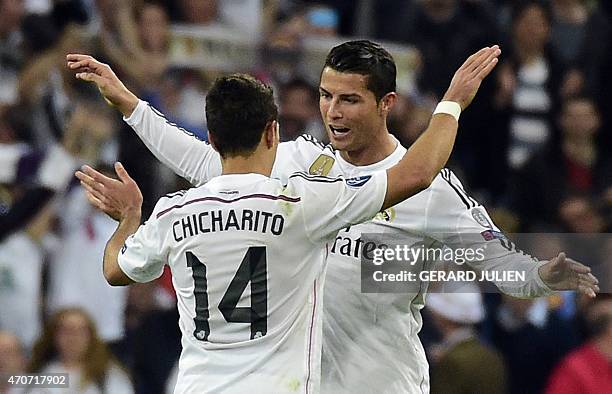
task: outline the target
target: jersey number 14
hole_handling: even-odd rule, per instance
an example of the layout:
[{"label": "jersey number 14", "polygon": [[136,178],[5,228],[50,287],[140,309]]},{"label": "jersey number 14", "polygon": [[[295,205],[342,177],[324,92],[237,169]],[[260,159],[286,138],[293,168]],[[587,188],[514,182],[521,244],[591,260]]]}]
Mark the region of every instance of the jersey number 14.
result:
[{"label": "jersey number 14", "polygon": [[[251,339],[265,336],[267,332],[267,268],[266,249],[263,245],[248,249],[240,265],[221,300],[218,307],[224,318],[229,323],[250,323]],[[209,307],[207,289],[206,265],[202,262],[191,252],[186,253],[187,266],[191,268],[194,281],[195,310],[196,315],[194,319],[195,326],[194,335],[197,340],[207,341],[210,333],[209,318]],[[251,283],[251,307],[236,307],[249,282]]]}]

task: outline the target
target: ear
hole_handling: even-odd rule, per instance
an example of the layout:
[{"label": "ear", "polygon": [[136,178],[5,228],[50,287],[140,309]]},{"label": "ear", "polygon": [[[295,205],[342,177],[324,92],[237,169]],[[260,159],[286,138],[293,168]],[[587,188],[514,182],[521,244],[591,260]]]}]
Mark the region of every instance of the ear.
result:
[{"label": "ear", "polygon": [[218,150],[215,143],[213,135],[209,132],[211,131],[209,129],[207,132],[208,141],[211,146],[214,150],[218,152]]},{"label": "ear", "polygon": [[380,102],[380,108],[381,114],[387,115],[392,109],[394,106],[397,100],[397,93],[395,92],[390,92],[383,96],[383,97]]},{"label": "ear", "polygon": [[277,121],[273,120],[267,124],[264,130],[264,136],[266,141],[266,145],[268,149],[274,148],[274,145],[278,143],[280,139],[279,132],[279,125]]}]

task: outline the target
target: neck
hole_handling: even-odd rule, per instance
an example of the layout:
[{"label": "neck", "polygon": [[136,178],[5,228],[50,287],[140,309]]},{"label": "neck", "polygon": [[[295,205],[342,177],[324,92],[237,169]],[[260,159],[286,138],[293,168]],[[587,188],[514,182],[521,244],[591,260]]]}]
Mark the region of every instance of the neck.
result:
[{"label": "neck", "polygon": [[529,64],[533,62],[543,55],[543,48],[531,48],[528,46],[522,46],[522,48],[517,48],[516,52],[517,56],[521,63],[525,64]]},{"label": "neck", "polygon": [[81,361],[77,359],[69,359],[66,358],[62,359],[61,363],[66,369],[71,370],[80,368],[81,365]]},{"label": "neck", "polygon": [[268,177],[271,175],[272,167],[272,162],[267,158],[257,152],[248,156],[234,156],[222,159],[222,175],[237,174],[243,174],[252,173],[261,174]]},{"label": "neck", "polygon": [[396,140],[385,130],[381,137],[369,142],[363,149],[351,151],[341,151],[340,154],[343,159],[352,164],[358,166],[363,166],[376,163],[384,159],[393,153],[397,146]]}]

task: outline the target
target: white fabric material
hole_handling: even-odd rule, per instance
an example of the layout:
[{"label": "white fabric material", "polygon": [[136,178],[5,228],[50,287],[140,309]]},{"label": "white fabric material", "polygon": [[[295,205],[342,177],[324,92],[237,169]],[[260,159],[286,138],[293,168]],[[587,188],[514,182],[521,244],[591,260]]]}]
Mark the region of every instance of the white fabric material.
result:
[{"label": "white fabric material", "polygon": [[481,295],[478,288],[474,288],[474,292],[456,293],[432,293],[427,296],[427,307],[447,319],[462,324],[476,324],[483,320],[485,313]]},{"label": "white fabric material", "polygon": [[102,276],[102,263],[106,241],[110,238],[116,227],[116,222],[91,206],[88,202],[83,188],[79,187],[71,190],[60,210],[62,214],[60,218],[62,230],[61,245],[53,255],[49,267],[49,287],[48,302],[51,313],[61,308],[78,306],[86,310],[95,322],[100,337],[105,341],[115,341],[124,337],[125,325],[124,311],[127,300],[127,287],[111,287]]},{"label": "white fabric material", "polygon": [[[463,234],[479,234],[484,231],[498,231],[482,206],[478,208],[491,225],[484,226],[476,221],[472,212],[479,204],[465,193],[460,181],[448,170],[443,170],[428,189],[376,216],[373,221],[348,228],[340,232],[330,249],[329,264],[324,297],[323,358],[322,392],[383,393],[411,392],[409,393],[429,392],[428,365],[423,348],[417,335],[422,325],[420,310],[424,307],[426,284],[422,284],[420,293],[388,294],[365,294],[361,292],[360,261],[360,242],[362,233],[381,233],[403,236],[408,245],[416,244],[431,245],[435,243],[462,245]],[[141,101],[133,115],[126,120],[157,157],[181,175],[199,185],[220,172],[219,158],[209,145],[199,142],[170,124]],[[402,158],[406,151],[399,143],[395,151],[382,161],[368,166],[357,167],[345,162],[338,153],[313,141],[311,137],[303,136],[294,141],[280,144],[272,176],[282,179],[295,170],[321,171],[325,168],[320,158],[334,159],[329,175],[343,174],[348,178],[362,176],[390,168]],[[501,290],[516,296],[531,297],[548,294],[550,290],[542,282],[537,272],[540,265],[524,254],[503,248],[499,239],[488,240],[487,254],[482,262],[473,263],[475,269],[520,269],[526,272],[526,283],[497,283]]]},{"label": "white fabric material", "polygon": [[27,349],[31,349],[41,330],[41,315],[40,310],[41,294],[41,277],[43,261],[43,256],[39,247],[23,231],[6,238],[0,245],[0,329],[7,330],[19,337],[20,341]]},{"label": "white fabric material", "polygon": [[56,361],[52,361],[40,372],[41,374],[58,373],[68,373],[69,384],[69,388],[55,389],[47,389],[37,388],[33,389],[28,393],[37,394],[57,393],[68,394],[104,394],[108,393],[117,394],[131,394],[135,392],[129,377],[124,371],[117,366],[111,364],[110,368],[106,371],[106,376],[103,389],[93,383],[86,384],[85,387],[80,387],[79,383],[82,375],[80,370],[68,369]]},{"label": "white fabric material", "polygon": [[[127,242],[119,256],[119,265],[126,275],[138,282],[150,281],[160,276],[166,263],[170,266],[177,295],[183,349],[179,363],[176,393],[271,393],[318,392],[320,377],[321,325],[321,305],[327,247],[341,228],[370,219],[380,210],[386,193],[386,172],[378,172],[357,188],[345,179],[293,174],[285,187],[280,181],[257,174],[224,175],[214,178],[203,186],[163,197],[156,206],[151,217]],[[260,302],[263,293],[266,317],[254,323],[227,322],[237,306],[250,308],[251,313],[260,313],[255,310],[256,297]],[[255,247],[265,247],[265,269],[260,260],[253,260]],[[239,274],[241,265],[250,263],[251,275]],[[232,289],[238,276],[246,286],[241,290]],[[227,297],[237,299],[234,307],[223,307]],[[209,324],[195,325],[196,316]]]},{"label": "white fabric material", "polygon": [[16,179],[18,168],[19,159],[28,151],[27,145],[23,144],[0,144],[0,183],[13,183]]},{"label": "white fabric material", "polygon": [[441,114],[447,114],[453,116],[458,122],[460,117],[461,111],[461,107],[458,103],[450,101],[441,101],[436,107],[432,115]]},{"label": "white fabric material", "polygon": [[40,184],[56,191],[62,191],[66,188],[73,176],[78,164],[76,160],[62,147],[56,144],[51,146],[48,150],[39,170],[39,180]]}]

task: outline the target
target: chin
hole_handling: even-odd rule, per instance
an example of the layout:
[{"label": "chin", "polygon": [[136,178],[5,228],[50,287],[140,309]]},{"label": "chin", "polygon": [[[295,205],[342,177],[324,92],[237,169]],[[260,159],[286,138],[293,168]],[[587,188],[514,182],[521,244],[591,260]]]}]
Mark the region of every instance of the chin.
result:
[{"label": "chin", "polygon": [[346,151],[344,150],[349,150],[350,146],[350,143],[345,141],[337,141],[333,139],[330,139],[330,143],[335,150]]}]

